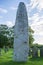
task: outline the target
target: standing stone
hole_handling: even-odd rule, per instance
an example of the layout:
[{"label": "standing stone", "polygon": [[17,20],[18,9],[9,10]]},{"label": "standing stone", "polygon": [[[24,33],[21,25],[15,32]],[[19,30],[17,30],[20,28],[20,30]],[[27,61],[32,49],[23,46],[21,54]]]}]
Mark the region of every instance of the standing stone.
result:
[{"label": "standing stone", "polygon": [[1,55],[1,47],[0,49],[0,57]]},{"label": "standing stone", "polygon": [[22,2],[21,1],[18,7],[16,18],[15,28],[14,35],[14,58],[13,56],[14,59],[12,60],[17,61],[19,62],[20,61],[27,61],[28,59],[29,46],[28,43],[29,45],[28,40],[29,42],[28,37],[28,20],[26,8],[24,3]]},{"label": "standing stone", "polygon": [[32,57],[36,58],[37,56],[38,58],[38,49],[35,45],[32,49]]},{"label": "standing stone", "polygon": [[5,53],[9,50],[8,47],[9,46],[4,46],[3,48],[5,52]]},{"label": "standing stone", "polygon": [[32,49],[33,48],[29,47],[29,56],[32,56]]},{"label": "standing stone", "polygon": [[40,57],[43,57],[43,46],[41,46],[40,51]]}]

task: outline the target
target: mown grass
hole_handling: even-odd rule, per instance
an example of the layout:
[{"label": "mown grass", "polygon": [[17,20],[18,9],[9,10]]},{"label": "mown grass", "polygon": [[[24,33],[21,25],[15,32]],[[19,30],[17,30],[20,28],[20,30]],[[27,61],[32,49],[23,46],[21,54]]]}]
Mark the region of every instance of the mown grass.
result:
[{"label": "mown grass", "polygon": [[26,62],[14,62],[12,56],[13,58],[13,50],[11,49],[6,53],[5,54],[3,50],[2,52],[2,56],[0,56],[0,65],[43,65],[43,58],[28,58],[30,59]]}]

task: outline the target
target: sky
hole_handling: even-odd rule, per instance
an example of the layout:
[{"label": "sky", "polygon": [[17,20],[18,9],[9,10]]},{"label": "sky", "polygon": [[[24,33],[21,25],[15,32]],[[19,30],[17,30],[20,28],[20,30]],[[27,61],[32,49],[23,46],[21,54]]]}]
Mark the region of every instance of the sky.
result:
[{"label": "sky", "polygon": [[31,27],[34,31],[34,34],[33,35],[35,40],[34,43],[43,44],[43,0],[0,0],[0,24],[5,24],[10,27],[14,25],[15,25],[16,14],[19,3],[20,2],[24,2],[26,6],[27,10],[28,18],[28,22]]}]

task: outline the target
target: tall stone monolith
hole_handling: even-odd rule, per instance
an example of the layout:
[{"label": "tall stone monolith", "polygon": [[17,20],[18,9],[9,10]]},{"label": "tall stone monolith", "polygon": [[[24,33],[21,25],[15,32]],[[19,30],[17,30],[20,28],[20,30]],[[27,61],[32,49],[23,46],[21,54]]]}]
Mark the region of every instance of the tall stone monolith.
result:
[{"label": "tall stone monolith", "polygon": [[26,8],[24,3],[22,2],[21,1],[18,7],[16,18],[15,26],[14,35],[14,54],[13,58],[15,58],[13,60],[18,62],[21,61],[27,61],[28,59],[29,47],[29,45],[28,40],[29,42],[28,35],[28,18]]}]

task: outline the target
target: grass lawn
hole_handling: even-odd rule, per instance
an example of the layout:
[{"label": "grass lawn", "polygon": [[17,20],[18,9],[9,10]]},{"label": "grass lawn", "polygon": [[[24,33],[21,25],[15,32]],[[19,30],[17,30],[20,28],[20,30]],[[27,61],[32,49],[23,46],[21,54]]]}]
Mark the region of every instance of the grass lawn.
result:
[{"label": "grass lawn", "polygon": [[0,65],[43,65],[43,58],[31,58],[26,62],[13,62],[12,58],[13,56],[13,52],[11,48],[7,53],[4,53],[4,51],[2,51],[2,56],[0,56]]}]

